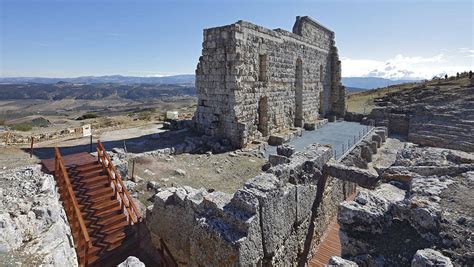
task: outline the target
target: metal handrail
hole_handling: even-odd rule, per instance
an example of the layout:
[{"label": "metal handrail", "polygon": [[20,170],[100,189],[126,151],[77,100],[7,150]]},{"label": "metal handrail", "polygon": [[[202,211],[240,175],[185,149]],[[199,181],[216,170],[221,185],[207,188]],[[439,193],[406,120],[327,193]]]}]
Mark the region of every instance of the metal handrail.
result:
[{"label": "metal handrail", "polygon": [[367,136],[375,129],[375,123],[372,121],[371,120],[367,126],[367,130],[365,133],[365,130],[361,136],[360,132],[359,135],[360,137],[358,141],[355,141],[355,135],[354,138],[354,142],[352,145],[349,138],[348,143],[347,150],[345,150],[344,145],[343,143],[342,146],[342,150],[341,155],[338,159],[337,156],[336,150],[334,150],[334,159],[338,161],[340,161],[346,157],[353,149],[356,146]]},{"label": "metal handrail", "polygon": [[[88,252],[89,248],[92,248],[92,243],[85,223],[74,193],[69,177],[59,150],[56,146],[55,149],[55,175],[60,191],[61,199],[72,230],[73,236],[75,232],[79,231],[76,242],[76,250],[78,253],[79,263],[80,265],[87,266],[88,262]],[[82,246],[84,247],[84,253],[82,260],[79,254],[79,251]]]},{"label": "metal handrail", "polygon": [[112,162],[102,143],[98,139],[96,149],[98,153],[98,158],[104,169],[107,173],[109,178],[109,182],[112,182],[116,194],[116,198],[120,200],[121,205],[124,205],[129,217],[128,219],[131,219],[133,224],[141,221],[142,217],[141,213],[136,206],[131,196],[123,182],[120,174],[115,167]]}]

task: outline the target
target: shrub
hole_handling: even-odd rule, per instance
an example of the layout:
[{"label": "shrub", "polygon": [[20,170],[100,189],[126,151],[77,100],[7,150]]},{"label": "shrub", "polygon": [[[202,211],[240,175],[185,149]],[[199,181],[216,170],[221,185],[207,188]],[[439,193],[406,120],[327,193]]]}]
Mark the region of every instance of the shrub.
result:
[{"label": "shrub", "polygon": [[13,129],[17,131],[28,131],[32,130],[32,125],[30,124],[24,123],[21,123],[13,125]]},{"label": "shrub", "polygon": [[77,118],[76,120],[81,120],[90,119],[97,118],[98,116],[97,114],[93,113],[87,113],[83,115],[82,116]]}]

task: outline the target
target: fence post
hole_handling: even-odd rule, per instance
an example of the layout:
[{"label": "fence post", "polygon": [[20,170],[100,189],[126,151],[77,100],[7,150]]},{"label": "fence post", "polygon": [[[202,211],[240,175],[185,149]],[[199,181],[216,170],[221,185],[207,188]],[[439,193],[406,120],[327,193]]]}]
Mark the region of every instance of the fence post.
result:
[{"label": "fence post", "polygon": [[31,139],[31,143],[30,154],[30,158],[32,158],[33,151],[34,141],[34,136],[32,136]]},{"label": "fence post", "polygon": [[93,137],[91,133],[90,138],[90,153],[94,152],[92,151],[92,147]]},{"label": "fence post", "polygon": [[132,174],[131,179],[134,180],[134,175],[135,163],[135,159],[132,159]]}]

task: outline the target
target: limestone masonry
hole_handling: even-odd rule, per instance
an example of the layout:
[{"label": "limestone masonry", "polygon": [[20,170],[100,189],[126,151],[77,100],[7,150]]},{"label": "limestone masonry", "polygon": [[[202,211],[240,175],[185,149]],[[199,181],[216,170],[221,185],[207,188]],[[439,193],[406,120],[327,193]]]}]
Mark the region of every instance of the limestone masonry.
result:
[{"label": "limestone masonry", "polygon": [[341,69],[333,32],[310,18],[298,16],[291,32],[280,29],[270,30],[242,20],[230,25],[204,30],[203,50],[196,71],[196,85],[198,93],[198,105],[194,118],[195,127],[206,134],[228,139],[235,147],[243,147],[251,141],[267,137],[272,134],[284,131],[292,127],[310,127],[322,116],[345,116],[345,89],[341,84]]}]

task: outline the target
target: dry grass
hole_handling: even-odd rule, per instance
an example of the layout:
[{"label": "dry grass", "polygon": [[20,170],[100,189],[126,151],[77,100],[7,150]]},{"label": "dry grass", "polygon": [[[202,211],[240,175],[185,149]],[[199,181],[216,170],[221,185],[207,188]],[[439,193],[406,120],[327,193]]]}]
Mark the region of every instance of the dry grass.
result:
[{"label": "dry grass", "polygon": [[417,88],[432,88],[439,87],[441,88],[446,87],[446,88],[454,86],[466,86],[469,82],[468,77],[464,75],[460,78],[456,78],[452,77],[447,80],[435,80],[427,81],[420,83],[408,83],[396,85],[391,86],[378,89],[369,90],[348,95],[347,102],[347,111],[356,113],[361,114],[369,114],[374,107],[374,98],[382,97],[390,93],[397,92],[403,90],[411,90]]}]

